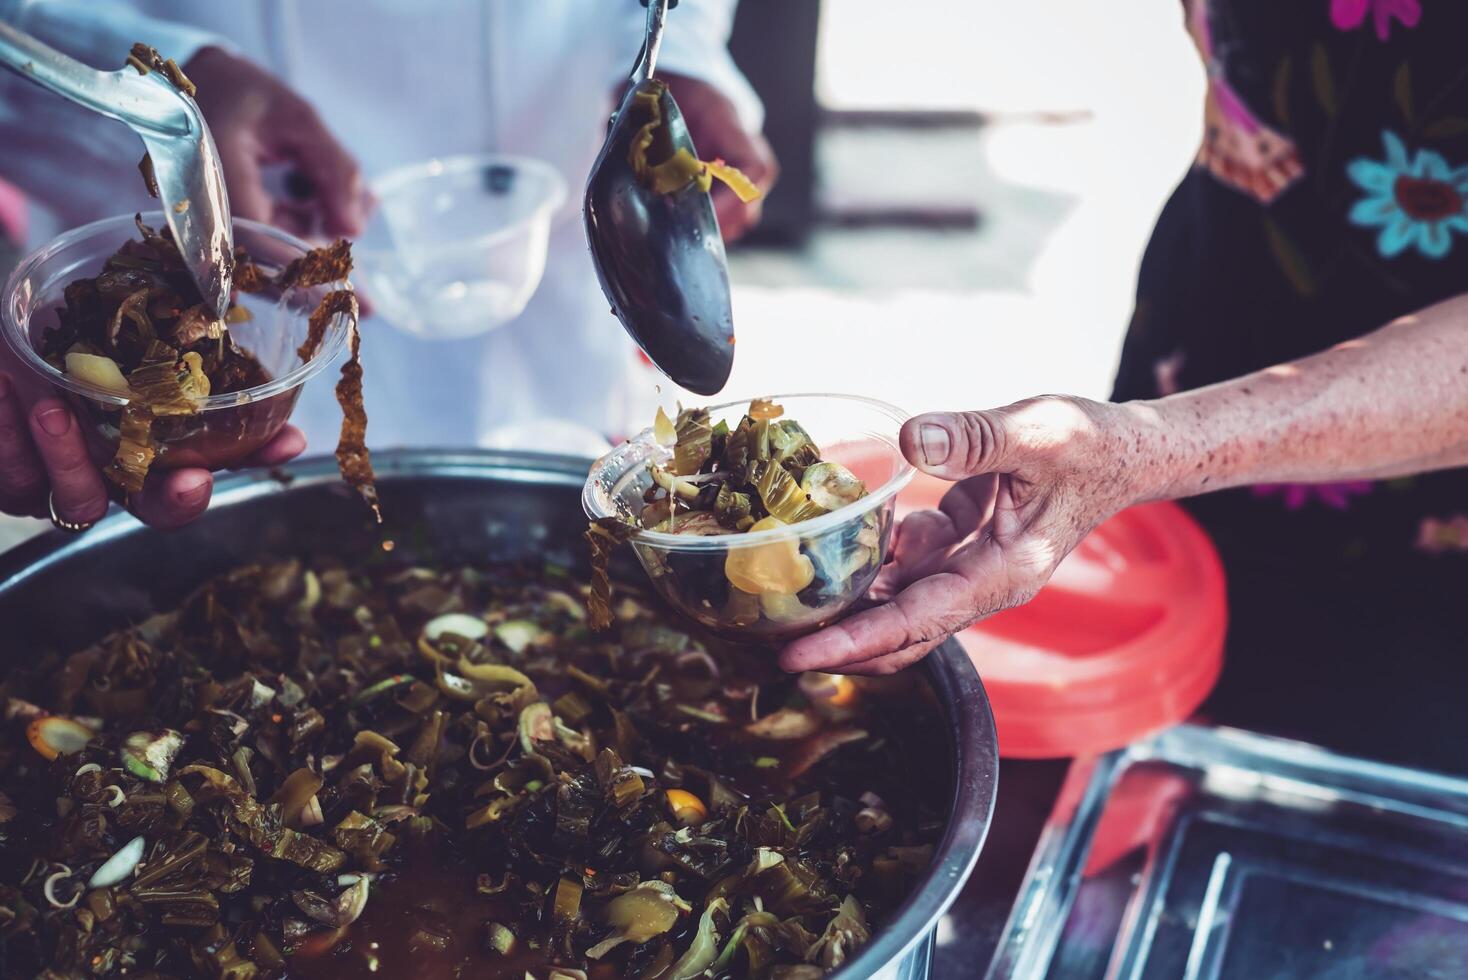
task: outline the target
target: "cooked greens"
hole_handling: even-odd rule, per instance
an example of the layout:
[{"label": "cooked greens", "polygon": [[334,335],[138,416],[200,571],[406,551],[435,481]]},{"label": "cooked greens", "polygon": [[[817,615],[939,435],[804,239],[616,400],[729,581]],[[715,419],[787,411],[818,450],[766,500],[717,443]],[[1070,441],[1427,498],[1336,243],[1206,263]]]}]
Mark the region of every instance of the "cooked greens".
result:
[{"label": "cooked greens", "polygon": [[635,590],[619,590],[609,633],[588,630],[590,590],[559,569],[309,565],[294,560],[242,568],[204,585],[181,605],[68,656],[41,657],[0,680],[0,945],[8,975],[282,977],[531,977],[780,978],[816,976],[849,960],[927,868],[949,795],[942,731],[932,710],[913,710],[916,680],[783,675],[764,656],[711,645],[664,621]]}]

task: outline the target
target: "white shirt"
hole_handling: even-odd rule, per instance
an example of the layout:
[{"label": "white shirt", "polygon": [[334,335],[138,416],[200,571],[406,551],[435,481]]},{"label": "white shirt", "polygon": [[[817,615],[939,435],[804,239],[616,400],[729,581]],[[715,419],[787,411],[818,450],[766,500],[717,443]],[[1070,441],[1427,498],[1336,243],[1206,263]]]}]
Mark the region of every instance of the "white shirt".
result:
[{"label": "white shirt", "polygon": [[[551,419],[605,434],[632,432],[646,424],[657,377],[635,364],[634,347],[608,309],[594,276],[579,215],[581,190],[604,134],[613,88],[625,78],[640,46],[645,11],[636,0],[237,0],[0,0],[0,18],[97,68],[119,67],[133,42],[143,41],[182,64],[205,45],[227,47],[260,63],[313,104],[370,178],[390,168],[435,156],[491,151],[541,158],[558,169],[571,192],[553,228],[546,274],[528,308],[517,320],[490,333],[457,341],[421,341],[370,318],[362,324],[369,443],[374,446],[460,446],[493,443],[509,428]],[[20,186],[41,210],[32,222],[32,246],[60,230],[99,218],[152,207],[135,167],[141,144],[124,126],[95,116],[4,71],[0,74],[0,176]],[[734,100],[746,125],[758,129],[761,107],[725,49],[736,0],[684,0],[670,16],[658,67],[709,81]],[[306,430],[313,452],[330,452],[341,421],[327,375],[309,383],[293,420]],[[584,449],[573,440],[546,449]]]}]

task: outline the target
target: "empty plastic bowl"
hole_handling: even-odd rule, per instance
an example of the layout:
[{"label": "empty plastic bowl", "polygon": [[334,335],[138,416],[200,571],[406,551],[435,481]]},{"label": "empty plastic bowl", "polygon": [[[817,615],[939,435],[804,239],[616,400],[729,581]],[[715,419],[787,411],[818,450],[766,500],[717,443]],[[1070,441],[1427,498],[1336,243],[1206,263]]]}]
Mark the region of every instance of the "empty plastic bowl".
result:
[{"label": "empty plastic bowl", "polygon": [[357,271],[377,314],[408,334],[427,339],[457,339],[484,333],[511,321],[523,311],[543,277],[552,220],[566,199],[566,184],[552,167],[536,160],[490,154],[435,159],[389,171],[371,184],[380,208],[354,252]]},{"label": "empty plastic bowl", "polygon": [[[302,364],[296,351],[308,335],[308,318],[326,292],[347,284],[236,295],[233,302],[249,311],[250,317],[228,328],[238,346],[255,355],[272,380],[247,390],[205,397],[196,414],[156,417],[150,430],[157,454],[151,466],[157,468],[200,466],[215,469],[235,466],[274,438],[290,417],[304,382],[327,366],[341,350],[350,330],[346,317],[334,316],[313,359]],[[55,388],[77,413],[94,459],[101,465],[115,453],[119,439],[118,423],[129,398],[83,382],[56,369],[38,354],[38,345],[46,330],[57,325],[56,309],[64,306],[64,288],[77,279],[97,276],[106,260],[128,240],[139,237],[132,214],[102,220],[67,232],[24,259],[9,278],[0,303],[0,328],[18,359]],[[310,246],[282,231],[245,219],[233,220],[234,243],[268,273],[305,253]],[[143,214],[143,220],[156,228],[166,224],[161,212]]]},{"label": "empty plastic bowl", "polygon": [[[679,612],[719,635],[743,641],[779,643],[834,623],[867,593],[886,559],[891,541],[895,497],[915,473],[899,451],[898,434],[906,413],[883,402],[856,396],[829,394],[776,395],[768,399],[784,408],[784,417],[798,421],[820,448],[823,459],[844,464],[863,480],[870,492],[859,501],[804,522],[757,532],[699,536],[639,530],[630,543],[658,592]],[[657,443],[650,428],[596,461],[583,492],[583,507],[593,520],[613,516],[632,522],[644,507],[644,494],[653,483],[649,464],[669,460],[672,450]],[[746,411],[747,400],[709,407],[712,423],[723,421],[734,429]],[[792,578],[779,571],[795,565],[801,574]]]}]

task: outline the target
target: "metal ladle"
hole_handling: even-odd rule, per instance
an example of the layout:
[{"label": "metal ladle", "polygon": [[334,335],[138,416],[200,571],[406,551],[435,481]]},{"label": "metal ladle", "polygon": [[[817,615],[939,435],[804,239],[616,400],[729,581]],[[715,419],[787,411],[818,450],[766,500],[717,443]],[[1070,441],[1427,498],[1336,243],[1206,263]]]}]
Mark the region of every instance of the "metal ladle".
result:
[{"label": "metal ladle", "polygon": [[721,391],[732,369],[735,345],[726,255],[710,195],[692,183],[668,195],[645,187],[628,161],[632,144],[647,119],[630,108],[641,93],[655,93],[661,110],[662,126],[673,150],[684,147],[697,156],[677,104],[664,84],[652,79],[670,0],[643,0],[648,9],[645,41],[631,76],[631,85],[611,122],[609,134],[587,182],[584,212],[586,231],[598,277],[614,313],[655,366],[678,385],[705,396]]},{"label": "metal ladle", "polygon": [[233,254],[232,227],[223,175],[214,143],[197,104],[156,71],[140,74],[130,66],[108,73],[86,66],[5,23],[0,23],[0,63],[27,79],[90,110],[126,124],[141,137],[151,160],[166,219],[192,278],[209,308],[220,318],[227,311],[232,283]]}]

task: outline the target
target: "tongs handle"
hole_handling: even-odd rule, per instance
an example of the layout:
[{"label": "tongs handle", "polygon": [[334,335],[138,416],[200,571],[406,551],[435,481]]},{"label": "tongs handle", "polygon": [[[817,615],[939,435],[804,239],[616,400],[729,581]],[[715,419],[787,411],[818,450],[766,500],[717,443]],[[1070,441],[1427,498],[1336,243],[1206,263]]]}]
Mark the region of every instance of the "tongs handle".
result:
[{"label": "tongs handle", "polygon": [[0,22],[0,63],[20,75],[85,108],[129,125],[135,129],[143,129],[165,136],[185,136],[191,132],[190,119],[178,100],[182,97],[167,85],[133,83],[144,80],[130,69],[106,72],[92,68],[60,52],[7,23]]},{"label": "tongs handle", "polygon": [[631,80],[634,85],[639,85],[649,80],[653,74],[661,44],[667,11],[677,4],[677,0],[642,0],[643,6],[647,7],[647,13],[644,43],[631,73]]}]

